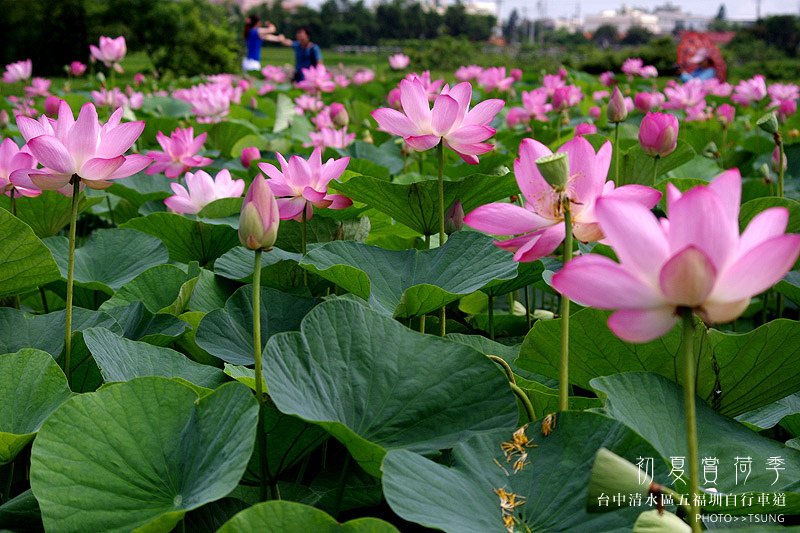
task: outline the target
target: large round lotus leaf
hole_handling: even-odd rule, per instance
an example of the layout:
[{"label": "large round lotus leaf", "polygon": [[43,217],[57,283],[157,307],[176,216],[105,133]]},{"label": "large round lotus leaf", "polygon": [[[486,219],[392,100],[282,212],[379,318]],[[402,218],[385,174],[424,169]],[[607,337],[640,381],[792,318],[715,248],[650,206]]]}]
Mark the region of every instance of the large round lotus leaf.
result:
[{"label": "large round lotus leaf", "polygon": [[361,518],[340,524],[329,515],[323,511],[307,505],[286,501],[271,501],[258,504],[238,513],[219,529],[217,533],[399,533],[393,525],[376,518]]},{"label": "large round lotus leaf", "polygon": [[45,529],[52,532],[123,531],[137,530],[163,532],[171,530],[187,511],[224,497],[235,488],[245,469],[254,447],[258,406],[250,390],[238,383],[230,383],[201,398],[186,384],[160,377],[145,377],[103,388],[96,392],[73,397],[52,414],[43,425],[33,447],[31,461],[31,486],[40,505]]},{"label": "large round lotus leaf", "polygon": [[407,450],[393,450],[387,454],[383,467],[383,487],[388,503],[396,513],[405,519],[451,533],[483,533],[504,531],[499,498],[495,490],[504,489],[521,497],[524,504],[517,508],[516,516],[523,523],[515,531],[629,531],[643,508],[631,507],[611,513],[589,513],[586,509],[589,478],[597,450],[604,447],[635,463],[638,457],[654,457],[655,479],[665,481],[668,471],[651,445],[623,424],[598,414],[585,412],[563,412],[558,414],[554,428],[548,436],[542,436],[542,420],[527,426],[525,433],[531,444],[521,448],[528,453],[526,465],[515,474],[512,462],[507,462],[500,445],[513,439],[511,432],[480,435],[454,448],[452,464],[444,465]]},{"label": "large round lotus leaf", "polygon": [[518,416],[516,404],[505,377],[497,366],[473,348],[436,337],[417,333],[355,301],[333,300],[319,305],[302,320],[301,331],[278,334],[270,338],[265,355],[265,378],[272,398],[281,411],[320,424],[344,444],[363,468],[374,475],[380,475],[380,463],[388,449],[408,449],[424,453],[450,447],[475,434],[500,429],[512,429]]},{"label": "large round lotus leaf", "polygon": [[0,355],[0,433],[0,465],[10,462],[32,438],[45,420],[58,406],[69,398],[71,394],[65,375],[50,355],[42,351],[34,349],[25,349],[13,354]]},{"label": "large round lotus leaf", "polygon": [[51,253],[30,227],[7,211],[0,209],[0,233],[3,237],[0,241],[0,258],[2,258],[2,269],[0,269],[0,298],[29,291],[59,278],[58,268]]}]

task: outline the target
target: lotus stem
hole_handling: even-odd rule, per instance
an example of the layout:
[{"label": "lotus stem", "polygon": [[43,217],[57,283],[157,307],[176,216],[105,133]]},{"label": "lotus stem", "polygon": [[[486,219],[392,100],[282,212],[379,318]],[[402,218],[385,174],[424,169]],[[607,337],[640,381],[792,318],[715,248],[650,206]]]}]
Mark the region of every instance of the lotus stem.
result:
[{"label": "lotus stem", "polygon": [[[447,238],[445,231],[444,179],[443,175],[444,159],[444,149],[443,140],[437,145],[438,173],[438,192],[439,214],[439,246],[443,246]],[[439,317],[440,325],[440,336],[444,337],[446,334],[446,305],[440,309]]]},{"label": "lotus stem", "polygon": [[[562,294],[561,299],[561,349],[560,368],[559,391],[559,410],[564,411],[569,410],[569,332],[570,310],[570,299]],[[573,237],[572,230],[572,222],[570,201],[566,194],[562,194],[561,203],[564,216],[565,230],[565,237],[563,255],[563,262],[565,266],[572,258]]]},{"label": "lotus stem", "polygon": [[15,189],[12,187],[10,191],[10,202],[11,214],[16,217],[16,198]]},{"label": "lotus stem", "polygon": [[656,182],[659,175],[658,172],[659,161],[660,157],[655,155],[654,160],[654,169],[653,180],[653,184],[654,186]]},{"label": "lotus stem", "polygon": [[531,313],[531,307],[529,287],[527,284],[524,288],[524,292],[526,315],[526,325],[528,330],[530,330],[532,326]]},{"label": "lotus stem", "polygon": [[620,123],[615,121],[615,131],[613,151],[615,162],[614,180],[616,185],[619,186],[621,185],[619,178],[619,164],[621,151],[619,145],[619,135]]},{"label": "lotus stem", "polygon": [[71,341],[72,329],[73,299],[74,261],[76,238],[76,230],[79,198],[80,192],[80,179],[77,174],[72,176],[71,182],[73,186],[72,197],[72,204],[70,223],[67,278],[65,313],[65,346],[64,373],[69,384],[71,358],[71,351],[72,345]]},{"label": "lotus stem", "polygon": [[260,314],[261,261],[262,249],[255,251],[253,279],[253,328],[255,387],[256,396],[259,406],[257,432],[260,472],[260,501],[266,501],[268,497],[269,475],[267,458],[266,435],[263,418],[264,404],[262,361],[261,327]]},{"label": "lotus stem", "polygon": [[419,332],[423,334],[425,334],[426,324],[426,314],[424,314],[419,317]]},{"label": "lotus stem", "polygon": [[684,405],[687,436],[689,471],[689,505],[690,509],[689,522],[693,533],[699,533],[701,529],[698,506],[695,498],[698,493],[699,474],[698,443],[695,400],[695,374],[694,337],[694,319],[691,309],[681,308],[680,312],[682,320],[682,337],[681,348],[684,358]]},{"label": "lotus stem", "polygon": [[489,337],[492,341],[495,339],[494,324],[494,297],[490,295],[488,298],[488,328]]},{"label": "lotus stem", "polygon": [[778,197],[783,198],[784,196],[784,176],[785,174],[784,163],[783,163],[785,155],[784,144],[782,140],[780,133],[775,133],[775,141],[779,151],[778,178]]},{"label": "lotus stem", "polygon": [[[301,253],[304,258],[307,252],[307,202],[304,206],[302,214],[301,231]],[[307,270],[303,269],[303,278],[304,286],[308,289],[308,274]]]}]

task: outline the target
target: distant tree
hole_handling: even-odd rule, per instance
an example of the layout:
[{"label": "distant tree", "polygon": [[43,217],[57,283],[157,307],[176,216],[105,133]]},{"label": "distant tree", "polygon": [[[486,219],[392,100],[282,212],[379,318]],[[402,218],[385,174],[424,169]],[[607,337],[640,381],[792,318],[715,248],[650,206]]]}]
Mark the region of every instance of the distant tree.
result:
[{"label": "distant tree", "polygon": [[790,15],[769,16],[763,21],[764,31],[764,40],[770,45],[781,50],[790,57],[796,57],[798,54],[798,47],[800,44],[800,18]]},{"label": "distant tree", "polygon": [[489,38],[496,23],[496,18],[491,15],[471,15],[467,13],[464,4],[459,1],[448,6],[445,12],[443,19],[447,34],[454,36],[464,36],[473,41],[481,41]]},{"label": "distant tree", "polygon": [[651,41],[654,35],[651,31],[646,28],[639,26],[630,27],[621,41],[621,44],[626,45],[637,45],[646,44]]},{"label": "distant tree", "polygon": [[511,12],[507,21],[503,26],[503,36],[507,42],[511,42],[517,39],[517,28],[519,20],[519,13],[515,7]]},{"label": "distant tree", "polygon": [[603,47],[607,47],[617,42],[619,39],[618,31],[615,25],[605,24],[597,28],[597,29],[592,36],[592,41],[596,44]]},{"label": "distant tree", "polygon": [[708,29],[712,31],[726,31],[730,29],[731,25],[727,18],[727,13],[725,4],[721,4],[718,10],[716,16],[709,22]]}]

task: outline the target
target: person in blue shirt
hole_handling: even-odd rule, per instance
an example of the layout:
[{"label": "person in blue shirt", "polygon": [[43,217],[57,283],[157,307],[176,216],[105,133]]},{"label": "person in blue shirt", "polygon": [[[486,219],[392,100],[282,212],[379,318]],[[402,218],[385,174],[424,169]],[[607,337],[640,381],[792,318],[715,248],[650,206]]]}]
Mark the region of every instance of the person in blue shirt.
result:
[{"label": "person in blue shirt", "polygon": [[261,49],[264,41],[279,42],[281,37],[274,35],[276,28],[271,22],[267,22],[265,26],[261,26],[261,22],[258,16],[252,15],[246,18],[244,30],[244,38],[246,46],[246,55],[242,63],[243,72],[253,71],[257,71],[261,69]]},{"label": "person in blue shirt", "polygon": [[682,82],[686,82],[692,79],[708,80],[717,76],[716,71],[706,49],[702,48],[690,59],[690,63],[693,67],[691,71],[682,72],[680,76]]},{"label": "person in blue shirt", "polygon": [[295,40],[291,40],[281,35],[277,39],[282,45],[292,47],[295,55],[295,72],[293,81],[298,82],[304,79],[302,69],[322,64],[322,55],[320,47],[311,41],[311,33],[308,27],[303,26],[297,29]]}]

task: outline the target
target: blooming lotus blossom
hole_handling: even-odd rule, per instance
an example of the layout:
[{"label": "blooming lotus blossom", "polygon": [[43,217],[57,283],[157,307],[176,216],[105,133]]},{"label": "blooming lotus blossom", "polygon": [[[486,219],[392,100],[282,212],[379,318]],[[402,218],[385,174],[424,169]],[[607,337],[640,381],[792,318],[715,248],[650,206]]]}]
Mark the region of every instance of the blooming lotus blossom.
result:
[{"label": "blooming lotus blossom", "polygon": [[287,80],[287,73],[285,69],[278,66],[268,65],[263,67],[261,71],[262,75],[268,80],[275,83],[285,83]]},{"label": "blooming lotus blossom", "polygon": [[440,79],[434,80],[431,79],[430,71],[425,70],[422,74],[412,73],[406,76],[406,80],[412,81],[416,79],[423,87],[427,96],[429,101],[433,102],[440,93],[441,89],[444,84],[444,80]]},{"label": "blooming lotus blossom", "polygon": [[658,71],[656,67],[652,65],[646,65],[640,70],[639,75],[643,78],[647,79],[648,78],[654,78],[658,77]]},{"label": "blooming lotus blossom", "polygon": [[126,97],[126,104],[130,109],[137,110],[141,108],[144,102],[144,95],[142,92],[134,91],[132,87],[127,86],[125,91]]},{"label": "blooming lotus blossom", "polygon": [[725,127],[729,126],[734,120],[736,111],[734,107],[729,104],[721,104],[716,110],[716,115],[721,124]]},{"label": "blooming lotus blossom", "polygon": [[576,126],[574,132],[575,136],[577,137],[590,134],[594,134],[598,131],[596,126],[591,123],[581,123]]},{"label": "blooming lotus blossom", "polygon": [[143,73],[139,72],[134,75],[133,80],[135,86],[141,86],[146,81],[146,77]]},{"label": "blooming lotus blossom", "polygon": [[782,207],[770,208],[754,217],[740,236],[739,231],[739,214],[741,194],[741,175],[734,168],[721,174],[709,184],[696,187],[682,194],[671,184],[667,185],[667,219],[659,219],[646,207],[615,198],[601,199],[596,203],[595,212],[608,244],[614,248],[620,262],[595,254],[581,256],[566,264],[552,279],[553,286],[561,293],[583,305],[615,310],[608,322],[610,329],[622,339],[631,342],[646,342],[667,334],[679,320],[677,312],[681,308],[690,308],[709,324],[733,321],[748,307],[751,297],[766,290],[781,279],[792,267],[800,252],[800,235],[784,234],[788,221],[788,210]]},{"label": "blooming lotus blossom", "polygon": [[524,108],[514,107],[516,108],[511,108],[506,116],[506,123],[508,127],[513,128],[518,125],[521,124],[527,125],[531,121],[531,116]]},{"label": "blooming lotus blossom", "polygon": [[553,108],[556,110],[566,110],[579,104],[583,98],[583,95],[580,87],[571,85],[557,88],[553,93],[552,98]]},{"label": "blooming lotus blossom", "polygon": [[635,95],[634,100],[634,107],[641,112],[645,113],[659,109],[665,103],[665,98],[663,94],[659,92],[640,92]]},{"label": "blooming lotus blossom", "polygon": [[120,62],[125,56],[127,51],[125,38],[122,35],[116,38],[112,38],[105,36],[101,36],[99,40],[99,46],[90,45],[91,57],[103,63],[106,67],[111,68],[118,72],[123,72]]},{"label": "blooming lotus blossom", "polygon": [[310,92],[331,92],[335,90],[336,84],[332,79],[331,74],[324,65],[319,65],[301,69],[305,79],[297,83],[297,87]]},{"label": "blooming lotus blossom", "polygon": [[549,96],[553,96],[556,90],[567,85],[563,78],[557,75],[544,75],[543,80],[543,86],[546,90]]},{"label": "blooming lotus blossom", "polygon": [[[510,70],[509,74],[515,81],[519,81],[521,80],[523,76],[523,72],[520,68],[515,68]],[[567,75],[565,74],[564,78]],[[559,71],[560,75],[561,71]]]},{"label": "blooming lotus blossom", "polygon": [[664,90],[667,100],[663,107],[669,109],[686,111],[693,108],[706,108],[706,102],[705,100],[706,94],[705,88],[701,80],[693,79],[683,84],[671,83]]},{"label": "blooming lotus blossom", "polygon": [[725,97],[730,96],[733,91],[733,87],[728,83],[722,82],[716,78],[709,78],[711,79],[704,80],[703,83],[705,89],[708,94],[716,96]]},{"label": "blooming lotus blossom", "polygon": [[407,68],[410,62],[410,58],[407,55],[399,53],[389,56],[388,60],[391,70],[401,70]]},{"label": "blooming lotus blossom", "polygon": [[216,200],[223,198],[237,198],[241,196],[245,187],[245,181],[241,179],[232,179],[230,173],[227,169],[222,169],[213,179],[209,174],[202,170],[192,173],[186,172],[186,187],[178,183],[171,183],[171,188],[174,194],[164,200],[165,205],[174,212],[182,214],[197,214],[207,205]]},{"label": "blooming lotus blossom", "polygon": [[33,99],[29,97],[19,98],[14,95],[7,97],[13,107],[13,113],[15,117],[22,116],[29,117],[33,117],[37,114],[37,110],[35,108],[35,103]]},{"label": "blooming lotus blossom", "polygon": [[0,193],[10,196],[12,192],[16,195],[29,197],[38,196],[42,192],[31,181],[28,174],[30,170],[35,168],[37,163],[33,155],[20,149],[12,139],[6,138],[0,144]]},{"label": "blooming lotus blossom", "polygon": [[621,69],[623,73],[627,75],[630,81],[634,76],[639,76],[644,65],[643,59],[637,58],[627,58],[623,63]]},{"label": "blooming lotus blossom", "polygon": [[492,150],[492,145],[484,142],[496,132],[488,125],[504,105],[504,101],[497,99],[485,100],[469,110],[473,87],[468,82],[460,83],[451,89],[447,84],[430,109],[424,85],[417,79],[410,81],[406,79],[400,84],[403,113],[387,108],[378,109],[372,112],[373,117],[384,131],[403,137],[407,144],[416,151],[423,151],[433,148],[441,142],[453,150],[466,162],[472,164],[478,164],[478,156]]},{"label": "blooming lotus blossom", "polygon": [[[466,216],[465,223],[474,229],[495,235],[517,235],[509,239],[495,242],[498,247],[514,253],[514,260],[524,262],[534,261],[553,253],[566,236],[563,213],[559,205],[558,195],[541,174],[536,165],[536,160],[553,153],[546,146],[532,139],[523,139],[519,149],[519,158],[514,161],[515,176],[525,201],[524,208],[510,203],[493,203],[478,207]],[[601,240],[603,236],[595,215],[595,203],[601,198],[620,198],[637,203],[645,209],[651,209],[659,200],[661,195],[658,191],[641,185],[627,185],[616,188],[613,181],[606,181],[612,153],[611,143],[607,141],[596,154],[590,143],[582,137],[576,137],[563,145],[558,151],[567,153],[570,175],[566,190],[571,206],[574,237],[584,242]]]},{"label": "blooming lotus blossom", "polygon": [[361,69],[353,75],[353,83],[356,85],[363,85],[370,82],[374,80],[375,76],[375,72],[370,69]]},{"label": "blooming lotus blossom", "polygon": [[103,189],[111,185],[110,181],[126,177],[143,170],[151,161],[149,157],[137,154],[123,155],[141,135],[145,125],[143,121],[121,124],[122,109],[117,109],[104,124],[100,124],[95,106],[90,103],[84,104],[76,121],[68,104],[62,100],[57,121],[43,116],[38,121],[27,117],[17,117],[17,125],[31,153],[45,168],[32,171],[29,175],[33,183],[41,189],[60,189],[67,193],[72,191],[67,186],[73,175],[79,176],[82,184],[94,189]]},{"label": "blooming lotus blossom", "polygon": [[95,105],[99,107],[110,107],[113,109],[121,108],[126,104],[127,99],[124,93],[118,88],[108,89],[102,86],[99,91],[95,90],[90,93]]},{"label": "blooming lotus blossom", "polygon": [[[228,86],[210,83],[212,84],[202,84],[187,88],[176,90],[173,96],[190,104],[197,121],[201,123],[213,123],[221,121],[229,113],[231,102],[236,101],[237,91]],[[242,95],[239,90],[238,97]]]},{"label": "blooming lotus blossom", "polygon": [[482,87],[484,91],[489,92],[496,90],[500,92],[505,92],[509,90],[515,81],[513,77],[507,76],[505,67],[492,67],[484,70],[477,78],[478,84]]},{"label": "blooming lotus blossom", "polygon": [[270,178],[267,183],[277,199],[281,220],[293,219],[301,221],[305,210],[306,221],[312,217],[314,208],[343,209],[352,205],[352,201],[343,195],[335,194],[328,194],[328,187],[330,182],[339,178],[346,168],[350,158],[330,159],[323,164],[321,159],[322,147],[314,149],[307,161],[299,156],[292,156],[288,161],[279,153],[275,153],[282,170],[278,170],[272,163],[258,163],[258,168]]},{"label": "blooming lotus blossom", "polygon": [[800,96],[800,86],[793,84],[781,84],[777,83],[769,86],[767,91],[771,99],[768,108],[772,109],[776,108],[781,119],[785,120],[787,116],[794,114],[797,110],[797,101]]},{"label": "blooming lotus blossom", "polygon": [[30,59],[25,60],[12,63],[6,65],[3,75],[3,81],[6,83],[14,83],[27,80],[32,76],[32,63]]},{"label": "blooming lotus blossom", "polygon": [[736,103],[743,105],[749,105],[751,106],[765,98],[767,94],[767,89],[764,76],[757,75],[750,79],[741,81],[734,89],[734,94],[731,99]]},{"label": "blooming lotus blossom", "polygon": [[304,144],[304,146],[311,146],[323,148],[329,147],[332,148],[345,148],[351,144],[355,138],[355,133],[348,133],[346,127],[341,129],[336,129],[329,127],[323,127],[317,132],[309,132],[310,143]]},{"label": "blooming lotus blossom", "polygon": [[260,96],[263,96],[277,89],[276,85],[272,84],[273,83],[263,82],[256,93]]},{"label": "blooming lotus blossom", "polygon": [[66,68],[69,74],[76,77],[80,77],[86,72],[87,68],[86,64],[79,61],[72,61]]},{"label": "blooming lotus blossom", "polygon": [[45,97],[49,95],[49,91],[52,81],[48,79],[39,77],[36,77],[31,80],[31,85],[25,88],[25,92],[27,96],[32,97],[38,96]]},{"label": "blooming lotus blossom", "polygon": [[470,81],[477,78],[483,71],[482,67],[475,65],[471,65],[467,66],[462,66],[457,69],[455,73],[455,77],[458,81],[463,82]]},{"label": "blooming lotus blossom", "polygon": [[351,82],[349,78],[345,75],[344,74],[334,75],[334,82],[338,87],[345,88],[349,86]]},{"label": "blooming lotus blossom", "polygon": [[615,74],[611,71],[607,71],[602,73],[599,77],[599,79],[602,85],[609,87],[613,85],[615,80]]},{"label": "blooming lotus blossom", "polygon": [[598,91],[594,91],[592,94],[592,99],[596,102],[600,103],[602,102],[609,97],[611,93],[607,90],[602,90]]},{"label": "blooming lotus blossom", "polygon": [[641,122],[638,136],[640,145],[644,152],[652,157],[665,157],[670,154],[676,149],[679,129],[679,124],[676,117],[668,113],[647,113]]},{"label": "blooming lotus blossom", "polygon": [[177,178],[193,167],[204,167],[212,163],[212,159],[197,155],[203,147],[208,133],[202,133],[195,138],[193,134],[193,128],[176,128],[169,137],[158,131],[156,138],[163,151],[149,151],[146,155],[155,162],[144,172],[149,175],[163,172],[167,178]]},{"label": "blooming lotus blossom", "polygon": [[307,94],[303,94],[294,99],[295,106],[295,110],[298,115],[302,115],[307,111],[316,112],[322,110],[324,106],[322,100],[317,97]]},{"label": "blooming lotus blossom", "polygon": [[552,105],[547,102],[548,98],[548,88],[542,87],[528,91],[521,92],[521,99],[524,107],[531,117],[539,121],[546,122],[550,119],[547,115],[552,109]]}]

